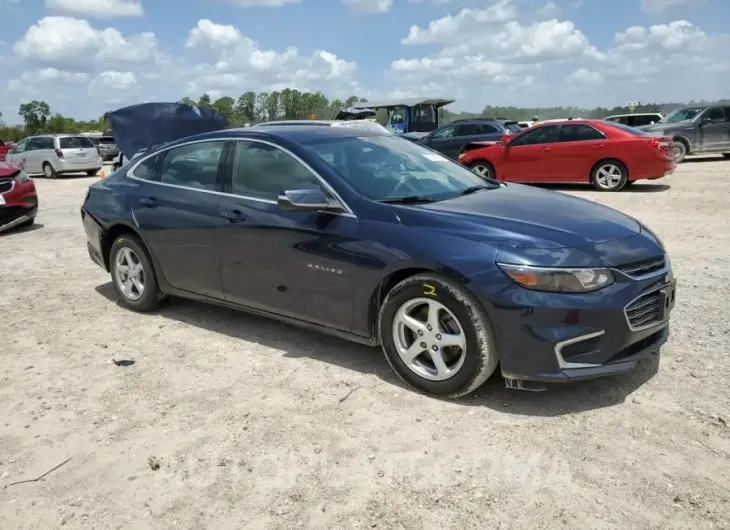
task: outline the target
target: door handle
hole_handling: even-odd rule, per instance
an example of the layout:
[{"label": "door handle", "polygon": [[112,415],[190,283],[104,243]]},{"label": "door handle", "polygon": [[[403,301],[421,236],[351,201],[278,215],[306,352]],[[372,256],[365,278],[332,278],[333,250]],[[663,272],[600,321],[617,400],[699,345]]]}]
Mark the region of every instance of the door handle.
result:
[{"label": "door handle", "polygon": [[545,148],[541,149],[541,152],[547,152],[551,150],[551,148],[547,147],[549,148]]},{"label": "door handle", "polygon": [[237,210],[231,211],[222,211],[220,215],[224,218],[228,220],[233,223],[244,221],[246,218],[241,211]]},{"label": "door handle", "polygon": [[140,200],[140,204],[148,208],[155,208],[159,206],[159,204],[158,200],[153,197],[145,197]]},{"label": "door handle", "polygon": [[594,148],[597,149],[601,149],[605,147],[604,143],[599,145],[595,145]]}]

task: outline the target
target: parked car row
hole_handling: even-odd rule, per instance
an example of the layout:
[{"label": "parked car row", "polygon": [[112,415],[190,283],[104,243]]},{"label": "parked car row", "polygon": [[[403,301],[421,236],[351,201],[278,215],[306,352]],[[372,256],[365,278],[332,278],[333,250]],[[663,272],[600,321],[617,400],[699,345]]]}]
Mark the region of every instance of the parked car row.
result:
[{"label": "parked car row", "polygon": [[80,135],[56,134],[30,136],[22,140],[8,151],[6,158],[7,162],[22,169],[28,174],[41,174],[48,178],[54,178],[62,174],[84,172],[90,176],[96,174],[101,170],[103,163],[102,158],[94,145],[88,137]]}]

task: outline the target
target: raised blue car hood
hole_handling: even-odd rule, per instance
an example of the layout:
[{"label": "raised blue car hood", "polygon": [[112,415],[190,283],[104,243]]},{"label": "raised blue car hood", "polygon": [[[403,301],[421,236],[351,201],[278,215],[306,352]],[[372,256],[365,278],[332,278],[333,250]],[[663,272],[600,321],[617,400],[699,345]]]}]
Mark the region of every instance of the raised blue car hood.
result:
[{"label": "raised blue car hood", "polygon": [[469,195],[434,203],[414,206],[392,206],[403,223],[412,226],[441,231],[466,238],[498,245],[526,248],[578,248],[631,237],[641,232],[641,227],[634,219],[620,212],[593,202],[563,194],[534,187],[511,184],[498,189],[479,191]]},{"label": "raised blue car hood", "polygon": [[135,154],[142,150],[181,139],[193,135],[225,129],[227,125],[225,117],[211,109],[202,107],[195,107],[178,103],[145,103],[127,107],[111,112],[107,116],[113,136],[119,149],[127,160],[132,159]]}]

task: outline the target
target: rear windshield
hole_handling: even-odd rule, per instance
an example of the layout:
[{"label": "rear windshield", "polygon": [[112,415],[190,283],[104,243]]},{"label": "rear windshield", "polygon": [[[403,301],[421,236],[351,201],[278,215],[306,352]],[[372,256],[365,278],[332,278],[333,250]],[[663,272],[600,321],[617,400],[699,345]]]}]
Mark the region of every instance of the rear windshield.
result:
[{"label": "rear windshield", "polygon": [[637,136],[652,136],[652,134],[646,132],[617,122],[609,121],[604,122],[609,126]]},{"label": "rear windshield", "polygon": [[94,145],[88,137],[78,136],[73,137],[61,137],[59,140],[59,145],[60,149],[87,148],[94,148]]},{"label": "rear windshield", "polygon": [[106,137],[100,137],[99,136],[98,141],[100,144],[111,145],[115,144],[115,141],[113,137],[109,136],[104,136]]}]

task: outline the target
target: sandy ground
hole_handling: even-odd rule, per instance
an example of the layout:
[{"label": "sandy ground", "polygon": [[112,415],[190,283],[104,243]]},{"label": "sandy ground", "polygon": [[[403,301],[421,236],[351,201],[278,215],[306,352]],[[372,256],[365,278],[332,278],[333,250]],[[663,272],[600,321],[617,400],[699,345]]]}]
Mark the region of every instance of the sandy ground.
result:
[{"label": "sandy ground", "polygon": [[[659,359],[637,373],[535,393],[510,392],[496,376],[470,398],[448,403],[402,389],[379,351],[241,313],[175,299],[156,314],[136,314],[117,307],[109,276],[88,259],[79,208],[91,178],[36,179],[42,203],[37,226],[0,237],[0,528],[215,528],[467,528],[730,528],[730,292],[730,162],[713,157],[684,162],[673,176],[616,194],[601,194],[584,187],[560,190],[616,207],[648,223],[666,241],[680,285],[670,340]],[[70,458],[67,463],[37,482],[9,484],[37,477]],[[116,366],[111,359],[136,361],[132,366]]]}]

